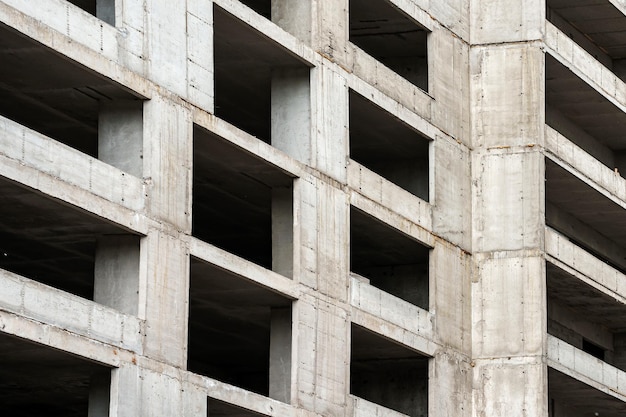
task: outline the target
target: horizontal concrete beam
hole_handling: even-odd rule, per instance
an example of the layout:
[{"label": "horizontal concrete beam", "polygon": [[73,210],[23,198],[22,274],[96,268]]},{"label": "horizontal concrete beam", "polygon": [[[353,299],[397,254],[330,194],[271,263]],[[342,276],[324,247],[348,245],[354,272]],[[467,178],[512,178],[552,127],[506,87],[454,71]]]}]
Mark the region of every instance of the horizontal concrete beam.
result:
[{"label": "horizontal concrete beam", "polygon": [[298,299],[304,290],[304,287],[290,279],[224,250],[192,237],[190,243],[190,255],[234,274],[287,297],[293,299]]},{"label": "horizontal concrete beam", "polygon": [[365,167],[354,160],[350,160],[348,165],[347,176],[348,186],[353,190],[350,196],[352,204],[358,207],[360,203],[365,203],[359,199],[364,196],[384,207],[403,216],[407,219],[428,230],[432,230],[432,206],[427,202],[421,199]]},{"label": "horizontal concrete beam", "polygon": [[144,322],[133,316],[127,315],[110,308],[6,271],[0,269],[0,302],[0,309],[81,335],[90,337],[104,343],[139,353],[142,352]]},{"label": "horizontal concrete beam", "polygon": [[433,314],[408,302],[375,287],[366,282],[361,278],[352,275],[350,284],[351,292],[351,305],[363,311],[378,317],[412,333],[418,334],[431,340],[434,338],[433,325],[435,319]]},{"label": "horizontal concrete beam", "polygon": [[235,126],[201,109],[193,108],[193,122],[197,125],[209,131],[238,147],[244,152],[254,155],[274,165],[286,174],[295,178],[310,175],[306,166],[282,151],[264,142],[252,135],[243,131]]},{"label": "horizontal concrete beam", "polygon": [[626,401],[626,372],[614,367],[599,359],[553,336],[548,335],[547,362],[549,366],[600,391],[617,398],[622,401]]},{"label": "horizontal concrete beam", "polygon": [[623,111],[626,111],[626,83],[619,78],[590,54],[572,40],[569,36],[562,32],[555,26],[549,22],[546,22],[546,34],[545,38],[546,50],[559,61],[589,85],[603,95],[606,99],[614,104]]},{"label": "horizontal concrete beam", "polygon": [[[143,210],[145,203],[145,187],[142,180],[101,161],[38,133],[0,115],[0,144],[0,155],[18,161],[23,165],[32,168],[103,198],[113,203],[135,211]],[[10,178],[21,182],[27,183],[27,175],[22,178]]]},{"label": "horizontal concrete beam", "polygon": [[569,239],[551,228],[547,227],[545,233],[545,248],[547,260],[580,280],[622,303],[626,304],[626,275],[597,258],[585,250],[571,242]]},{"label": "horizontal concrete beam", "polygon": [[140,97],[150,98],[155,87],[146,79],[117,63],[120,54],[118,38],[120,32],[116,29],[68,2],[63,0],[55,0],[47,1],[43,4],[18,0],[3,0],[0,4],[0,21],[11,27],[15,28],[31,38],[81,64],[107,77],[131,90]]},{"label": "horizontal concrete beam", "polygon": [[374,86],[382,92],[417,114],[427,120],[432,120],[432,108],[434,101],[433,97],[410,82],[371,56],[366,52],[354,44],[348,43],[347,48],[349,64],[347,70],[370,85]]},{"label": "horizontal concrete beam", "polygon": [[289,33],[269,20],[259,15],[239,1],[233,0],[214,0],[214,3],[254,29],[263,34],[279,45],[288,50],[311,66],[315,66],[320,58],[314,51],[305,44]]},{"label": "horizontal concrete beam", "polygon": [[371,402],[356,396],[350,394],[350,398],[353,402],[354,411],[353,413],[353,417],[409,417],[408,415],[398,412],[377,404]]},{"label": "horizontal concrete beam", "polygon": [[573,143],[569,139],[547,125],[545,125],[545,137],[547,153],[547,157],[613,201],[625,208],[626,208],[626,179],[593,157],[588,153]]}]

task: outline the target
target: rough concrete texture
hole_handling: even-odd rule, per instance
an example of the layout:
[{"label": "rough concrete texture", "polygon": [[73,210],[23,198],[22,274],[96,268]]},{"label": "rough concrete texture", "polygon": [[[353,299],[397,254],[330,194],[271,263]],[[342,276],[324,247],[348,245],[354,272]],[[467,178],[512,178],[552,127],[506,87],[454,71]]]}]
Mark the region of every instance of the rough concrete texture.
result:
[{"label": "rough concrete texture", "polygon": [[44,2],[0,0],[0,401],[4,415],[246,417],[256,416],[393,417],[546,417],[621,416],[626,414],[626,148],[622,140],[626,125],[626,8],[621,0],[570,1],[452,0],[50,0]]}]

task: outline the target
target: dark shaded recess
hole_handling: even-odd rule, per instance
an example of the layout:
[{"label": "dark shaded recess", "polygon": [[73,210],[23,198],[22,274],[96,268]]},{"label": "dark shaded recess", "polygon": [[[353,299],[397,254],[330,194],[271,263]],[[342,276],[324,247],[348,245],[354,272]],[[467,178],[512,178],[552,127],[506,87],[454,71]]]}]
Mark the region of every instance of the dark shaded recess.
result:
[{"label": "dark shaded recess", "polygon": [[138,97],[119,85],[64,57],[39,43],[20,34],[7,26],[0,23],[0,114],[25,126],[94,157],[97,157],[98,143],[98,111],[100,101],[120,99],[138,99]]},{"label": "dark shaded recess", "polygon": [[[259,14],[263,16],[269,20],[271,19],[271,0],[240,0],[241,2],[249,7]],[[301,0],[295,0],[298,1],[303,1]]]},{"label": "dark shaded recess", "polygon": [[82,9],[88,13],[94,16],[96,16],[96,0],[66,0],[69,2]]},{"label": "dark shaded recess", "polygon": [[428,266],[429,248],[423,245],[404,234],[357,209],[352,207],[350,213],[350,270],[369,279],[371,285],[389,293],[424,309],[428,309],[429,305]]},{"label": "dark shaded recess", "polygon": [[426,417],[428,409],[428,362],[429,358],[363,328],[353,324],[351,331],[352,340],[351,345],[350,392],[354,395],[413,417]]},{"label": "dark shaded recess", "polygon": [[84,417],[88,415],[89,389],[91,380],[95,377],[110,379],[110,368],[106,366],[48,347],[0,333],[0,410],[4,416],[19,417]]},{"label": "dark shaded recess", "polygon": [[217,6],[214,6],[215,112],[217,116],[267,143],[271,143],[271,74],[273,69],[284,68],[302,68],[307,66],[288,51]]},{"label": "dark shaded recess", "polygon": [[429,140],[408,125],[362,96],[351,90],[349,97],[350,102],[349,121],[350,131],[349,150],[351,158],[392,182],[424,200],[429,201]]},{"label": "dark shaded recess", "polygon": [[188,353],[188,370],[217,379],[266,396],[269,392],[269,365],[270,321],[271,307],[289,307],[292,301],[271,291],[205,262],[192,257],[190,269],[189,338]]},{"label": "dark shaded recess", "polygon": [[97,237],[106,234],[127,234],[126,230],[69,205],[45,196],[35,191],[8,180],[0,178],[0,250],[0,268],[88,299],[93,299],[95,246]]},{"label": "dark shaded recess", "polygon": [[272,188],[291,187],[293,178],[278,168],[262,160],[206,130],[196,126],[194,130],[193,197],[192,235],[269,269],[272,265],[271,207]]},{"label": "dark shaded recess", "polygon": [[428,91],[427,39],[428,31],[399,9],[386,0],[350,0],[349,7],[349,40],[382,63],[424,91]]}]

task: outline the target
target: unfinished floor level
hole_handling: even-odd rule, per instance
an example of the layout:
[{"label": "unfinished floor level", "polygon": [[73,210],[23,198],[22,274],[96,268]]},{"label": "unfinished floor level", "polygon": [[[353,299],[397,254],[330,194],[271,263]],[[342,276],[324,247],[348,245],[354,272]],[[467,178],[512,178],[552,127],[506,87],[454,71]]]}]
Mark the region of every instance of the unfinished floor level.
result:
[{"label": "unfinished floor level", "polygon": [[623,0],[77,0],[0,0],[0,414],[15,417],[63,416],[68,417],[614,417],[626,415],[626,8]]}]

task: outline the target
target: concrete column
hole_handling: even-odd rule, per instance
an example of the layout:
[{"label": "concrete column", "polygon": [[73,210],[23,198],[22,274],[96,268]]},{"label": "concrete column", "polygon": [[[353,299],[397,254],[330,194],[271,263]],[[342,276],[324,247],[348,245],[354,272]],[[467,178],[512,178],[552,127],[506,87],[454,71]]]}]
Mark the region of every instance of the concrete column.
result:
[{"label": "concrete column", "polygon": [[545,362],[547,317],[546,282],[544,247],[545,213],[545,161],[542,152],[545,117],[544,55],[540,41],[544,33],[545,7],[544,1],[514,2],[502,0],[479,0],[472,3],[472,44],[470,54],[471,102],[476,104],[472,109],[472,144],[473,256],[475,266],[472,281],[472,347],[475,415],[523,417],[548,415],[547,366]]},{"label": "concrete column", "polygon": [[88,417],[109,417],[111,384],[111,371],[104,371],[106,372],[96,374],[91,377],[90,386],[88,412]]},{"label": "concrete column", "polygon": [[116,22],[116,0],[96,0],[96,16],[100,19],[113,26],[115,26]]},{"label": "concrete column", "polygon": [[271,96],[271,141],[273,146],[285,152],[294,158],[306,164],[311,164],[311,101],[309,69],[305,68],[293,69],[289,68],[275,70],[272,77]]},{"label": "concrete column", "polygon": [[291,278],[293,274],[293,261],[294,257],[293,246],[293,187],[281,187],[272,189],[272,208],[271,212],[272,220],[272,270],[280,274]]},{"label": "concrete column", "polygon": [[140,252],[139,237],[131,235],[109,235],[100,237],[97,243],[94,272],[94,301],[118,310],[124,313],[134,315],[138,315],[139,285],[139,272]]},{"label": "concrete column", "polygon": [[329,59],[335,62],[345,65],[347,64],[347,59],[346,46],[349,36],[348,18],[349,0],[326,0],[322,1],[317,1],[314,8],[315,14],[313,18],[312,37],[312,47]]},{"label": "concrete column", "polygon": [[289,306],[288,308],[272,308],[271,317],[270,350],[269,385],[269,396],[274,399],[287,403],[291,403],[291,377],[292,363],[291,359],[292,355],[292,310]]},{"label": "concrete column", "polygon": [[300,0],[296,1],[290,0],[271,0],[271,15],[272,21],[285,30],[293,35],[300,40],[308,45],[311,44],[313,25],[313,10],[312,8],[313,0]]},{"label": "concrete column", "polygon": [[98,158],[103,161],[137,177],[142,177],[143,171],[143,101],[114,100],[112,101],[101,101],[98,124]]}]

